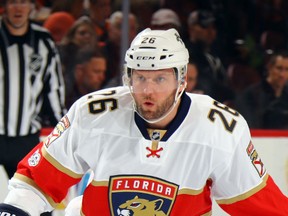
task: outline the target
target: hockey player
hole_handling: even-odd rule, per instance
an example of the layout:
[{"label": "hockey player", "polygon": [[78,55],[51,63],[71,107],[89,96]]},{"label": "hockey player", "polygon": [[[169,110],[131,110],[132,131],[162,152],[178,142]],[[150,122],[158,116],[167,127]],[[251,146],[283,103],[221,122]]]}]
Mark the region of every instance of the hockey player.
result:
[{"label": "hockey player", "polygon": [[185,93],[186,80],[186,67],[189,55],[176,29],[162,30],[154,30],[146,29],[135,38],[126,54],[126,64],[124,78],[125,86],[101,90],[84,96],[73,104],[67,115],[63,117],[52,133],[19,163],[17,171],[9,183],[10,191],[3,204],[0,205],[0,212],[17,216],[38,215],[42,212],[51,210],[65,198],[68,188],[79,182],[86,171],[91,169],[94,173],[93,179],[84,192],[80,210],[74,214],[89,216],[139,215],[143,216],[164,215],[179,216],[212,215],[212,196],[222,209],[231,215],[288,215],[288,199],[278,188],[266,170],[252,142],[248,126],[242,116],[236,111],[205,95]]}]

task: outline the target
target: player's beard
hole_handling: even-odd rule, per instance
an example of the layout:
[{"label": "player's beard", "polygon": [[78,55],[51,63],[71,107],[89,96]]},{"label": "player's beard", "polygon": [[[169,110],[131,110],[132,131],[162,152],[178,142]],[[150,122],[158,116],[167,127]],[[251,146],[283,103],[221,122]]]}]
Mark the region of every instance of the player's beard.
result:
[{"label": "player's beard", "polygon": [[[144,110],[142,105],[136,104],[136,107],[137,111],[144,119],[149,120],[153,120],[158,119],[165,115],[173,105],[175,101],[175,91],[173,91],[163,103],[159,105],[157,105],[156,111],[150,111]],[[149,95],[146,99],[150,99]]]}]

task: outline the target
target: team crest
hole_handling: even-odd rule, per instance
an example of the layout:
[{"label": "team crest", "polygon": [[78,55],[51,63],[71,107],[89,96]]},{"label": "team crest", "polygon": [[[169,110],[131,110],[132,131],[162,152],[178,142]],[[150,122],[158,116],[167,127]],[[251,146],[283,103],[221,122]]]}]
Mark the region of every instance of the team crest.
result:
[{"label": "team crest", "polygon": [[178,190],[178,185],[156,178],[149,177],[145,176],[111,176],[109,184],[109,195],[110,211],[112,216],[166,216],[170,215]]},{"label": "team crest", "polygon": [[55,128],[53,130],[47,137],[44,143],[47,148],[51,145],[50,144],[63,134],[63,133],[66,129],[70,127],[70,123],[68,117],[66,116],[64,116],[57,124]]},{"label": "team crest", "polygon": [[255,148],[251,141],[250,142],[246,150],[248,155],[250,158],[252,163],[256,169],[260,177],[261,177],[266,173],[266,169],[264,165]]}]

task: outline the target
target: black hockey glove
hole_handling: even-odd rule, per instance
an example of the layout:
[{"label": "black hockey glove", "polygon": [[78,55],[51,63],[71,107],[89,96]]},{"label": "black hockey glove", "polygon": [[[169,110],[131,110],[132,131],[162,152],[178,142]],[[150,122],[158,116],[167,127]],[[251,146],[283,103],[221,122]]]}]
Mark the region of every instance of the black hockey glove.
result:
[{"label": "black hockey glove", "polygon": [[16,216],[29,216],[29,214],[22,210],[18,208],[8,204],[1,203],[0,206],[0,215],[5,215],[9,216],[7,215]]}]

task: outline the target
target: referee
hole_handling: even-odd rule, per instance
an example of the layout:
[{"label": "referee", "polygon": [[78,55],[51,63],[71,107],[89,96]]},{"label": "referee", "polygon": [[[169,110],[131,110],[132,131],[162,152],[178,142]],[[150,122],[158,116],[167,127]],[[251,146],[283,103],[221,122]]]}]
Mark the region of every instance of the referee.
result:
[{"label": "referee", "polygon": [[0,62],[0,164],[3,165],[10,179],[16,170],[17,164],[39,141],[39,132],[42,126],[41,115],[42,104],[45,102],[45,110],[49,110],[51,114],[50,118],[54,125],[66,112],[64,105],[64,83],[59,55],[49,33],[40,26],[31,22],[29,18],[34,2],[31,0],[2,0],[2,5],[4,10],[2,18],[0,22],[0,47],[1,51]]}]

